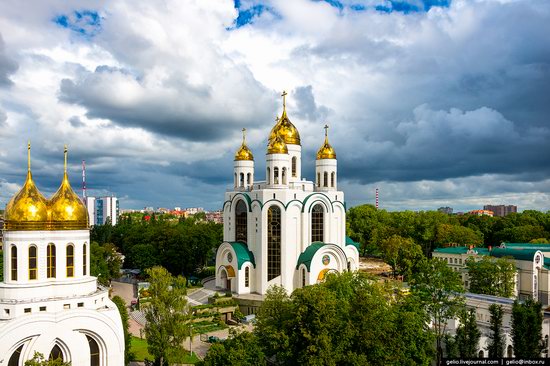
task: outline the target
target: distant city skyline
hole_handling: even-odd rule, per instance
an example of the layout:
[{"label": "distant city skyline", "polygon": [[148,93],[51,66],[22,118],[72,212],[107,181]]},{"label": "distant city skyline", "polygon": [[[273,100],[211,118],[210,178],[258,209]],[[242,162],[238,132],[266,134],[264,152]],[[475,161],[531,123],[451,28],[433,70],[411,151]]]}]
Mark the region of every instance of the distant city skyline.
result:
[{"label": "distant city skyline", "polygon": [[339,166],[339,188],[346,193],[347,207],[375,202],[375,189],[380,188],[380,208],[390,210],[436,210],[449,205],[456,212],[480,209],[485,205],[516,205],[519,210],[550,210],[550,135],[548,98],[550,85],[550,2],[470,1],[327,1],[171,1],[63,2],[48,0],[37,2],[5,1],[0,4],[0,205],[1,209],[24,183],[26,171],[26,142],[31,139],[33,176],[40,190],[49,197],[58,187],[63,159],[63,144],[69,144],[69,173],[72,186],[80,193],[82,160],[86,160],[87,188],[100,197],[111,193],[120,199],[120,209],[150,207],[200,207],[216,211],[222,204],[224,190],[232,186],[232,160],[241,140],[241,128],[247,128],[247,141],[256,159],[255,180],[264,180],[267,134],[282,107],[281,92],[286,89],[288,116],[302,134],[304,177],[313,181],[315,153],[324,140],[323,126],[328,123],[331,143],[337,151]]}]

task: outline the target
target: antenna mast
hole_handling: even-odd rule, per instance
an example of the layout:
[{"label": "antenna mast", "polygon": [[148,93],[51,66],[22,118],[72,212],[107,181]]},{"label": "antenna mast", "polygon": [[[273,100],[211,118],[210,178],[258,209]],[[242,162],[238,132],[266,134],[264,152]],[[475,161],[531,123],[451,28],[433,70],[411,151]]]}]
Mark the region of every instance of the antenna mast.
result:
[{"label": "antenna mast", "polygon": [[85,160],[82,160],[82,194],[84,202],[86,202],[86,173]]}]

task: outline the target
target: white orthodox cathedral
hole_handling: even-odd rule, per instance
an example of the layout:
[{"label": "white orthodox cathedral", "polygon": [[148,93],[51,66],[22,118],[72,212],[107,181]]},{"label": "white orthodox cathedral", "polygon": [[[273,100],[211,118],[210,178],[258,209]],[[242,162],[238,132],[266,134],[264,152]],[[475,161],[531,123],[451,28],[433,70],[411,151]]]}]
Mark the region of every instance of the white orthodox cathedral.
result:
[{"label": "white orthodox cathedral", "polygon": [[21,366],[38,351],[50,359],[60,358],[76,366],[124,366],[124,337],[121,319],[117,307],[109,298],[107,289],[98,286],[97,279],[90,274],[90,239],[87,210],[70,185],[67,174],[67,152],[65,148],[65,171],[59,190],[48,200],[39,192],[33,180],[30,167],[30,143],[27,178],[21,190],[6,205],[3,246],[4,256],[3,280],[0,284],[0,366]]},{"label": "white orthodox cathedral", "polygon": [[358,244],[346,237],[346,210],[343,192],[337,190],[337,166],[336,153],[329,143],[327,133],[328,126],[325,126],[325,140],[317,153],[315,167],[315,181],[309,181],[301,176],[302,150],[299,132],[288,118],[285,103],[286,93],[283,93],[283,111],[269,135],[266,158],[265,181],[255,181],[254,160],[252,151],[247,147],[243,129],[243,142],[234,157],[234,188],[225,194],[225,200],[223,205],[224,241],[218,249],[216,257],[216,287],[238,294],[264,294],[271,285],[282,285],[289,293],[296,289],[322,281],[328,272],[339,272],[357,269],[359,261]]}]

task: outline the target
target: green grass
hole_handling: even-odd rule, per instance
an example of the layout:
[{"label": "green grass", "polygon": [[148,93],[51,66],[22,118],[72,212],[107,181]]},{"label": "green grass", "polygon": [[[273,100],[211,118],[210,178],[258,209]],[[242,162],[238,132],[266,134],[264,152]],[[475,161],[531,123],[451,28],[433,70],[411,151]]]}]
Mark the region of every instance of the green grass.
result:
[{"label": "green grass", "polygon": [[[151,360],[154,358],[147,352],[147,342],[145,339],[141,339],[133,336],[131,344],[132,350],[135,354],[134,361],[144,361],[145,358]],[[189,364],[194,364],[201,360],[193,353],[193,355],[186,353],[179,362]]]}]

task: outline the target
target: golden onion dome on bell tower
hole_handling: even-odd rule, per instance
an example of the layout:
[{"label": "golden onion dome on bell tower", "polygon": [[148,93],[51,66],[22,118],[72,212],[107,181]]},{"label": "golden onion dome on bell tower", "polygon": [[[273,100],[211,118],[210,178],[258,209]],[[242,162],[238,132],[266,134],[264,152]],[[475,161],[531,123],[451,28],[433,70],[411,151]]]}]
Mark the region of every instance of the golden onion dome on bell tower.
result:
[{"label": "golden onion dome on bell tower", "polygon": [[32,178],[30,156],[30,150],[31,146],[29,140],[28,147],[28,168],[26,180],[20,191],[10,200],[6,206],[4,217],[5,221],[4,230],[46,230],[48,223],[48,210],[47,201],[37,188]]},{"label": "golden onion dome on bell tower", "polygon": [[329,126],[325,124],[324,130],[325,128],[325,139],[323,144],[320,148],[317,153],[317,160],[326,159],[336,159],[336,155],[335,151],[331,145],[329,144],[328,137],[328,130]]},{"label": "golden onion dome on bell tower", "polygon": [[281,136],[283,140],[286,144],[301,145],[300,135],[297,129],[288,118],[286,110],[286,91],[283,91],[282,95],[283,99],[283,111],[280,119],[278,119],[276,125],[272,129],[269,137],[269,141],[273,140],[277,135]]},{"label": "golden onion dome on bell tower", "polygon": [[234,162],[235,161],[241,161],[246,160],[253,161],[254,159],[253,155],[250,149],[247,147],[246,142],[246,129],[244,128],[242,129],[243,135],[243,139],[242,143],[240,147],[235,154]]},{"label": "golden onion dome on bell tower", "polygon": [[72,189],[68,178],[67,169],[67,146],[65,146],[64,153],[64,175],[60,187],[50,200],[49,205],[50,209],[51,227],[52,230],[75,230],[88,229],[88,214],[85,206],[78,196]]},{"label": "golden onion dome on bell tower", "polygon": [[288,154],[288,150],[287,145],[283,139],[280,135],[276,135],[274,138],[269,140],[267,150],[267,154]]}]

